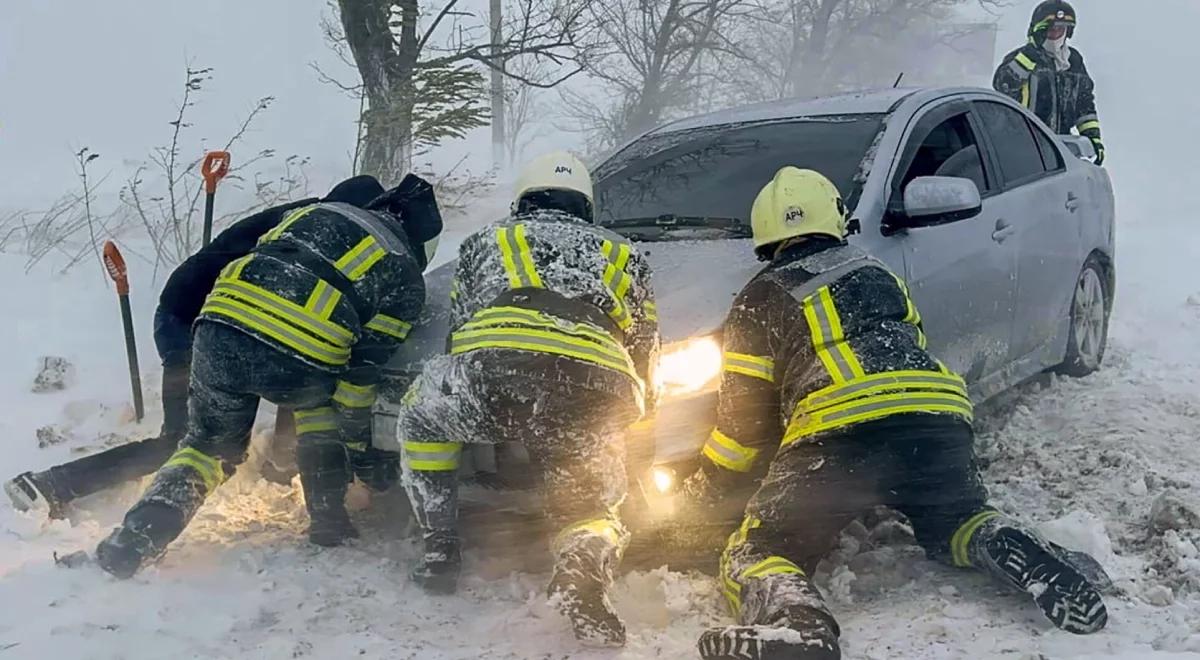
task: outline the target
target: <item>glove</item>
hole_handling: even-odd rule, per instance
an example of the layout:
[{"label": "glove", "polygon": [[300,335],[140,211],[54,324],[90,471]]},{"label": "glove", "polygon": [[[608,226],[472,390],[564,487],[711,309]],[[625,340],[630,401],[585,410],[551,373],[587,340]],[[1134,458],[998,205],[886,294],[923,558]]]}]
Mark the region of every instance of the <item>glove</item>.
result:
[{"label": "glove", "polygon": [[347,452],[351,469],[354,475],[374,492],[382,492],[388,490],[398,481],[400,472],[400,457],[398,453],[381,450],[368,446],[362,450],[349,447]]},{"label": "glove", "polygon": [[461,545],[455,530],[431,530],[424,533],[424,554],[410,575],[411,579],[419,585],[426,593],[441,595],[453,594],[457,588],[457,583],[461,569]]},{"label": "glove", "polygon": [[1094,164],[1098,166],[1104,165],[1105,157],[1105,149],[1102,141],[1099,136],[1089,136],[1097,155]]}]

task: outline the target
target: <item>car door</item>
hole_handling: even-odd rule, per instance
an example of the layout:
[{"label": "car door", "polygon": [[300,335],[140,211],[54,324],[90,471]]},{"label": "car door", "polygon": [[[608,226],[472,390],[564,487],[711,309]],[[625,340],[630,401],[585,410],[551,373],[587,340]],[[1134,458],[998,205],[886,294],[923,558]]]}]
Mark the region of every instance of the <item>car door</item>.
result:
[{"label": "car door", "polygon": [[922,316],[931,352],[974,385],[1004,366],[1008,355],[1015,291],[1016,252],[1011,229],[1000,221],[1008,215],[997,195],[1000,184],[990,155],[979,137],[979,130],[968,103],[960,100],[941,104],[919,116],[905,138],[892,180],[889,214],[903,209],[903,189],[910,181],[921,176],[957,176],[974,180],[983,199],[983,210],[980,216],[937,226],[907,229],[892,237],[900,242],[911,294]]},{"label": "car door", "polygon": [[1065,320],[1079,267],[1082,262],[1078,218],[1087,189],[1084,175],[1067,169],[1063,155],[1048,135],[1017,109],[996,101],[975,101],[974,106],[996,158],[1004,188],[997,196],[1008,224],[1014,228],[1017,263],[1016,301],[1009,360],[1025,377],[1061,359],[1055,340]]}]

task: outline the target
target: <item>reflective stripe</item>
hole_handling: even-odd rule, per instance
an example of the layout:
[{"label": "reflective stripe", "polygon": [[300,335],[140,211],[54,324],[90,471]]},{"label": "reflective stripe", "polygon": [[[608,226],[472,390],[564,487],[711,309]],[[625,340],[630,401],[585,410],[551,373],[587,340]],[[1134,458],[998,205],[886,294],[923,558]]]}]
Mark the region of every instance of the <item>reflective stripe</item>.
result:
[{"label": "reflective stripe", "polygon": [[260,237],[258,241],[260,245],[264,243],[278,239],[290,226],[300,219],[304,217],[318,208],[316,205],[312,205],[291,211],[280,223]]},{"label": "reflective stripe", "polygon": [[1008,67],[1018,78],[1020,80],[1024,81],[1028,79],[1031,74],[1031,70],[1026,68],[1016,61],[1010,61]]},{"label": "reflective stripe", "polygon": [[462,447],[462,443],[452,442],[426,442],[404,441],[403,446],[405,459],[412,470],[420,471],[442,472],[458,470]]},{"label": "reflective stripe", "polygon": [[571,322],[542,314],[533,310],[511,307],[492,307],[476,313],[472,320],[461,327],[459,331],[465,331],[507,326],[531,327],[542,328],[591,340],[607,347],[617,356],[625,355],[621,344],[610,334],[595,326],[588,324]]},{"label": "reflective stripe", "polygon": [[225,476],[222,465],[219,459],[210,456],[190,447],[178,449],[163,465],[163,469],[174,467],[188,467],[196,471],[203,481],[206,493],[210,493],[225,480]]},{"label": "reflective stripe", "polygon": [[247,282],[238,280],[226,280],[217,282],[210,297],[217,296],[233,298],[253,305],[335,346],[346,347],[355,339],[353,333],[337,324],[314,316],[309,310],[277,294]]},{"label": "reflective stripe", "polygon": [[1076,129],[1081,133],[1090,130],[1099,130],[1101,126],[1099,120],[1092,120],[1084,122],[1082,120]]},{"label": "reflective stripe", "polygon": [[529,246],[527,242],[525,225],[519,223],[514,227],[498,227],[496,233],[497,243],[501,251],[506,272],[509,279],[510,288],[543,288],[543,284],[535,268]]},{"label": "reflective stripe", "polygon": [[805,575],[804,571],[791,561],[781,556],[772,556],[757,563],[741,572],[740,579],[743,580],[759,578],[763,578],[771,575],[784,574],[794,574]]},{"label": "reflective stripe", "polygon": [[974,534],[983,523],[1001,515],[998,511],[988,510],[976,514],[961,525],[953,534],[950,542],[953,565],[960,567],[968,567],[972,566],[969,555],[969,544]]},{"label": "reflective stripe", "polygon": [[884,391],[917,389],[936,392],[946,392],[968,398],[965,382],[958,375],[923,371],[897,371],[869,375],[842,385],[832,385],[812,393],[803,399],[797,406],[798,410],[811,411],[831,406],[851,399],[864,397]]},{"label": "reflective stripe", "polygon": [[636,379],[635,371],[627,354],[614,356],[611,348],[555,332],[520,328],[493,328],[489,329],[454,333],[451,339],[451,354],[459,354],[479,349],[494,348],[508,348],[561,355],[590,362],[619,371]]},{"label": "reflective stripe", "polygon": [[934,392],[908,392],[852,400],[846,403],[830,407],[808,414],[802,412],[795,414],[781,444],[785,446],[817,433],[902,413],[946,413],[957,414],[969,422],[973,417],[972,406],[968,399],[956,395]]},{"label": "reflective stripe", "polygon": [[737,472],[749,472],[759,452],[757,449],[744,446],[733,439],[714,428],[702,449],[702,454],[718,466]]},{"label": "reflective stripe", "polygon": [[723,367],[725,371],[761,379],[770,382],[774,382],[774,360],[768,357],[730,352],[724,352]]},{"label": "reflective stripe", "polygon": [[1021,92],[1021,105],[1027,108],[1031,108],[1031,88],[1029,82],[1022,83]]},{"label": "reflective stripe", "polygon": [[342,296],[341,292],[324,280],[319,280],[304,307],[322,319],[328,320]]},{"label": "reflective stripe", "polygon": [[657,308],[656,303],[650,302],[645,302],[643,305],[643,311],[647,320],[654,321],[658,321]]},{"label": "reflective stripe", "polygon": [[761,526],[761,520],[751,516],[747,515],[738,529],[730,535],[720,558],[719,569],[722,581],[723,591],[731,607],[732,612],[736,616],[740,613],[741,605],[741,585],[733,576],[732,554],[734,550],[746,542],[749,531]]},{"label": "reflective stripe", "polygon": [[300,410],[295,411],[296,429],[298,435],[333,431],[337,430],[338,417],[333,407],[325,406],[316,408]]},{"label": "reflective stripe", "polygon": [[632,284],[633,278],[625,269],[630,258],[632,249],[630,245],[626,243],[618,244],[606,239],[602,244],[602,252],[608,262],[603,275],[603,282],[613,297],[614,305],[608,313],[621,330],[626,330],[632,326],[633,321],[626,298],[628,291]]},{"label": "reflective stripe", "polygon": [[921,327],[922,320],[919,312],[913,302],[907,285],[903,279],[894,273],[892,273],[905,298],[907,312],[902,322],[911,324],[917,329],[917,341],[919,348],[924,350],[927,346],[927,339]]},{"label": "reflective stripe", "polygon": [[226,265],[220,272],[219,279],[239,279],[243,270],[249,262],[253,259],[254,255],[250,254],[235,260]]},{"label": "reflective stripe", "polygon": [[369,408],[375,403],[377,388],[373,385],[357,385],[346,381],[338,380],[333,398],[333,400],[347,408]]},{"label": "reflective stripe", "polygon": [[380,246],[374,236],[369,235],[335,262],[335,266],[352,281],[357,281],[363,278],[372,266],[386,255],[386,250]]},{"label": "reflective stripe", "polygon": [[804,312],[807,319],[815,350],[835,383],[843,383],[866,374],[850,347],[845,341],[845,335],[828,286],[824,286],[803,301]]},{"label": "reflective stripe", "polygon": [[366,324],[365,328],[393,337],[402,341],[406,339],[413,325],[394,317],[380,313],[375,316]]},{"label": "reflective stripe", "polygon": [[350,355],[350,348],[336,347],[323,343],[295,330],[290,326],[257,308],[240,301],[229,298],[210,296],[202,310],[202,314],[211,314],[230,318],[245,326],[262,333],[310,358],[329,365],[340,366],[348,362]]},{"label": "reflective stripe", "polygon": [[1036,68],[1036,63],[1024,53],[1020,52],[1015,57],[1015,62],[1019,63],[1024,68],[1029,71],[1034,71]]},{"label": "reflective stripe", "polygon": [[343,444],[349,451],[364,452],[368,449],[368,442],[344,442]]},{"label": "reflective stripe", "polygon": [[606,517],[581,521],[568,526],[561,531],[555,538],[552,545],[556,553],[569,538],[581,532],[601,536],[614,546],[621,548],[624,544],[624,537],[615,520]]},{"label": "reflective stripe", "polygon": [[451,279],[450,294],[450,299],[453,301],[457,299],[459,294],[459,283],[457,278]]}]

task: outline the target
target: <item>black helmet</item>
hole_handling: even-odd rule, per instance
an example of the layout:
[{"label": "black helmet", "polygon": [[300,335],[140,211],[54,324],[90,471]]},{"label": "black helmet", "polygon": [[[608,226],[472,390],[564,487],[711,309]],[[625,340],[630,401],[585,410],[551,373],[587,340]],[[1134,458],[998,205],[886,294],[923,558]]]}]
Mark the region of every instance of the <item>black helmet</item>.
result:
[{"label": "black helmet", "polygon": [[1070,3],[1058,0],[1042,2],[1035,8],[1030,23],[1029,36],[1038,41],[1044,40],[1047,31],[1053,24],[1065,24],[1068,38],[1073,38],[1077,20],[1076,12]]},{"label": "black helmet", "polygon": [[422,267],[426,267],[433,257],[443,228],[443,223],[433,187],[427,180],[409,172],[399,185],[385,192],[366,205],[367,210],[381,211],[399,219]]}]

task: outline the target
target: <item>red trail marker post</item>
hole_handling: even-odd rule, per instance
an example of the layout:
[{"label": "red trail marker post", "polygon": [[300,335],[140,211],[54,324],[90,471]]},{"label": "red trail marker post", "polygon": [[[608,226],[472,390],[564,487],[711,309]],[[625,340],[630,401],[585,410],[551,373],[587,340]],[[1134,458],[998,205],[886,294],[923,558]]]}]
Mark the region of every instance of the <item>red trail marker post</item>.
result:
[{"label": "red trail marker post", "polygon": [[130,374],[136,419],[139,423],[144,418],[144,405],[131,310],[129,299],[129,286],[126,263],[116,245],[111,241],[106,241],[103,251],[103,258],[106,269],[116,285],[124,330],[124,335]]},{"label": "red trail marker post", "polygon": [[211,241],[214,205],[215,196],[218,184],[228,173],[230,164],[230,154],[226,151],[213,151],[207,153],[201,167],[201,173],[205,182],[206,200],[202,240],[202,247],[208,245]]}]

